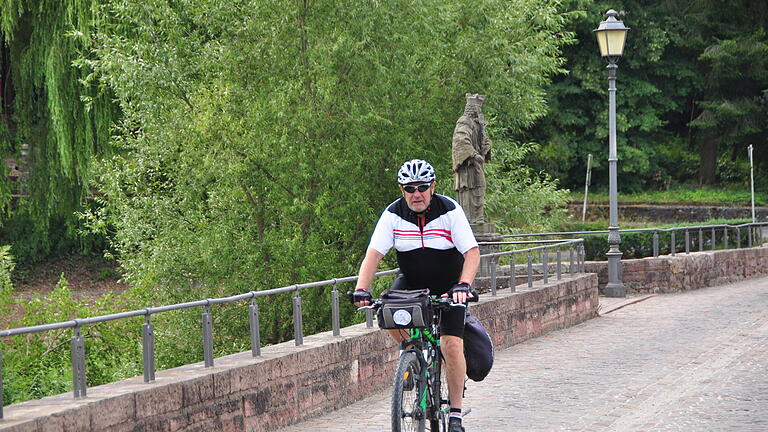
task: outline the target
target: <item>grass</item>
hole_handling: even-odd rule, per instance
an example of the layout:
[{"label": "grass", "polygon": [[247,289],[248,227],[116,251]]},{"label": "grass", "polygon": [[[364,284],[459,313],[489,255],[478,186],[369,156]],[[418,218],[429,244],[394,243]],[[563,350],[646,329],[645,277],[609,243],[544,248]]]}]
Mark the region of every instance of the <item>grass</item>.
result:
[{"label": "grass", "polygon": [[[749,189],[722,188],[708,188],[674,189],[659,191],[647,191],[636,193],[620,193],[618,198],[620,202],[659,203],[720,203],[726,205],[742,205],[747,206],[751,205],[751,193]],[[605,202],[609,201],[608,192],[589,192],[589,202]],[[768,193],[755,192],[755,206],[768,206]],[[571,191],[570,200],[574,202],[583,202],[584,196],[583,190],[579,191]]]}]

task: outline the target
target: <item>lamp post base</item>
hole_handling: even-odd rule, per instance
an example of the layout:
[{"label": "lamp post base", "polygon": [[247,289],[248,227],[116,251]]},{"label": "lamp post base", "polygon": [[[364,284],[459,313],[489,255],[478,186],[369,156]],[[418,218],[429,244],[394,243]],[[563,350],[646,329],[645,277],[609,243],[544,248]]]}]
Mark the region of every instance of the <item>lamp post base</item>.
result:
[{"label": "lamp post base", "polygon": [[624,285],[620,282],[616,283],[612,283],[608,282],[603,290],[603,294],[608,297],[626,297],[626,290]]}]

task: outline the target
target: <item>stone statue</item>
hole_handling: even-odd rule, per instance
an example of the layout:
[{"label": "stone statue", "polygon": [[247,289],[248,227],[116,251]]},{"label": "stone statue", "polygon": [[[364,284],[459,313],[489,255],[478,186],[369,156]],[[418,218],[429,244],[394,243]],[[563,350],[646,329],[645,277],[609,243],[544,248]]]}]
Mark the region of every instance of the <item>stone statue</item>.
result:
[{"label": "stone statue", "polygon": [[484,163],[491,159],[491,142],[486,133],[487,124],[482,113],[482,105],[486,97],[478,94],[466,94],[466,104],[464,113],[458,120],[453,134],[452,149],[452,166],[454,173],[454,188],[456,192],[458,201],[466,213],[470,223],[474,225],[482,225],[486,223],[483,212],[486,184],[484,172]]}]

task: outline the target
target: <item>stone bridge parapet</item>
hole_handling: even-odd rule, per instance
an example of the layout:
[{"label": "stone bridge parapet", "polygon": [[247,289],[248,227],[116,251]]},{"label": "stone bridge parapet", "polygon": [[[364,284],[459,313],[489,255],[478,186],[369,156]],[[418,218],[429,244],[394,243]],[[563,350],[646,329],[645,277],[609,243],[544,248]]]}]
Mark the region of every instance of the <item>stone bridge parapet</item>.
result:
[{"label": "stone bridge parapet", "polygon": [[[360,324],[342,329],[342,337],[334,337],[330,332],[304,337],[304,345],[296,347],[293,341],[263,348],[261,357],[255,358],[248,352],[217,358],[214,367],[206,368],[200,363],[158,372],[155,383],[145,384],[140,377],[90,388],[87,397],[76,399],[69,393],[7,406],[0,427],[2,432],[58,432],[71,431],[130,432],[147,431],[263,431],[272,430],[352,403],[390,386],[398,350],[391,338],[383,331]],[[545,333],[579,323],[595,316],[598,307],[597,276],[593,274],[578,274],[546,285],[538,281],[532,288],[518,287],[518,292],[500,291],[496,298],[486,294],[480,303],[471,307],[471,311],[481,319],[499,349]]]},{"label": "stone bridge parapet", "polygon": [[[746,279],[768,275],[768,247],[757,247],[753,248],[694,252],[688,254],[680,253],[652,258],[622,260],[621,264],[622,280],[628,293],[640,294],[649,293],[670,293],[726,284]],[[607,262],[585,262],[586,272],[598,274],[601,293],[607,281]]]}]

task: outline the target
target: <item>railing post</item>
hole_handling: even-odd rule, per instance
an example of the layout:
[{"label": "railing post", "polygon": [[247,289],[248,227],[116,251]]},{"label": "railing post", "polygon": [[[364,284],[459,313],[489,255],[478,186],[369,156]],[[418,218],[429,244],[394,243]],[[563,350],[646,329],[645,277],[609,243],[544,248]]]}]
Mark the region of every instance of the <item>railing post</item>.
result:
[{"label": "railing post", "polygon": [[213,340],[212,317],[210,305],[206,305],[202,317],[203,343],[203,350],[205,367],[213,367],[214,363],[213,348]]},{"label": "railing post", "polygon": [[581,273],[583,271],[582,266],[582,246],[580,243],[577,247],[576,252],[577,272],[577,273]]},{"label": "railing post", "polygon": [[84,339],[81,333],[80,325],[76,325],[73,330],[73,336],[71,340],[72,371],[73,375],[73,392],[75,398],[86,397],[87,393],[86,385],[85,364],[85,354]]},{"label": "railing post", "polygon": [[548,277],[549,271],[548,267],[549,261],[549,256],[547,248],[543,248],[542,251],[542,259],[543,279],[543,283],[546,284],[548,283]]},{"label": "railing post", "polygon": [[143,366],[144,383],[149,383],[155,381],[155,362],[154,339],[154,327],[151,321],[151,314],[147,313],[145,316],[145,321],[142,325]]},{"label": "railing post", "polygon": [[658,230],[655,230],[653,234],[653,257],[656,258],[659,256],[659,235]]},{"label": "railing post", "polygon": [[562,254],[560,249],[558,249],[557,252],[556,274],[556,280],[561,280],[562,276],[561,270],[561,266]]},{"label": "railing post", "polygon": [[736,232],[737,236],[736,235],[737,241],[736,239],[737,245],[737,249],[740,249],[741,247],[741,233],[740,235],[741,228],[737,226],[736,228]]},{"label": "railing post", "polygon": [[514,252],[511,256],[510,271],[511,275],[510,282],[510,292],[512,293],[516,292],[516,269],[515,256]]},{"label": "railing post", "polygon": [[0,351],[0,420],[4,419],[3,418],[3,408],[4,404],[3,397],[3,372],[2,374],[3,368],[2,369],[3,352],[1,348]]},{"label": "railing post", "polygon": [[492,270],[492,267],[495,266],[495,257],[489,257],[487,260],[487,272],[489,273],[485,273],[490,275]]},{"label": "railing post", "polygon": [[699,228],[699,251],[703,251],[704,249],[704,242],[703,229],[701,228]]},{"label": "railing post", "polygon": [[366,317],[366,327],[369,328],[373,328],[373,317],[372,313],[370,309],[366,309],[365,313]]},{"label": "railing post", "polygon": [[491,285],[491,292],[492,296],[497,296],[497,277],[496,272],[497,268],[496,261],[495,257],[490,257],[489,259],[490,263]]},{"label": "railing post", "polygon": [[340,336],[340,322],[339,299],[339,293],[338,293],[336,280],[334,279],[332,290],[332,320],[333,336]]},{"label": "railing post", "polygon": [[574,260],[574,249],[572,245],[569,249],[569,272],[571,277],[574,277],[575,273]]},{"label": "railing post", "polygon": [[294,330],[295,340],[295,345],[299,346],[303,345],[303,331],[302,308],[302,301],[298,287],[297,286],[293,299]]},{"label": "railing post", "polygon": [[676,250],[676,238],[675,231],[673,228],[670,233],[671,235],[670,245],[671,249],[671,256],[675,256]]},{"label": "railing post", "polygon": [[584,244],[582,243],[580,246],[580,258],[581,256],[580,263],[580,273],[584,273],[585,271],[585,266],[586,256]]},{"label": "railing post", "polygon": [[251,298],[251,302],[249,306],[249,313],[250,335],[252,350],[252,357],[257,357],[261,355],[260,338],[260,331],[259,312],[258,305],[255,300],[255,292],[253,297]]},{"label": "railing post", "polygon": [[711,230],[712,236],[712,249],[713,251],[716,250],[716,232],[714,227],[713,226]]},{"label": "railing post", "polygon": [[728,228],[726,225],[724,228],[724,238],[723,240],[725,249],[728,249]]},{"label": "railing post", "polygon": [[748,246],[750,249],[753,245],[753,229],[754,229],[753,225],[750,224],[748,227]]},{"label": "railing post", "polygon": [[532,263],[532,259],[530,251],[527,255],[527,276],[528,288],[532,288],[533,284]]},{"label": "railing post", "polygon": [[686,254],[690,254],[690,233],[688,229],[685,229],[685,252]]}]

